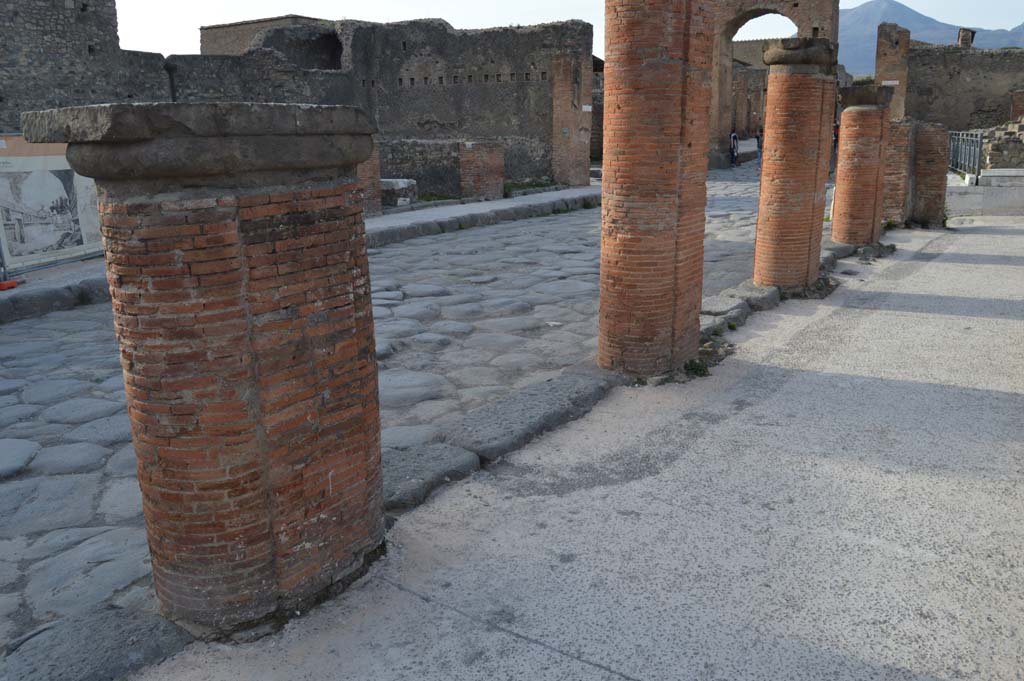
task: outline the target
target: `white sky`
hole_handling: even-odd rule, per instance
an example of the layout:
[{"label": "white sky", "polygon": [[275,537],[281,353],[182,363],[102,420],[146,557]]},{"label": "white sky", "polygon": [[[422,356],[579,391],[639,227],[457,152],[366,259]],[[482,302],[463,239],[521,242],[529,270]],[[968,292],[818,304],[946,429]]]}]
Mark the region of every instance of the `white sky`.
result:
[{"label": "white sky", "polygon": [[[579,19],[589,22],[595,26],[595,53],[603,55],[603,0],[516,0],[507,3],[471,2],[464,0],[381,0],[371,3],[348,0],[178,0],[174,2],[157,2],[153,0],[117,0],[122,48],[171,54],[199,53],[199,26],[290,14],[299,14],[328,19],[344,18],[386,22],[429,17],[443,17],[457,28],[475,28]],[[1024,3],[1017,0],[902,0],[904,4],[946,23],[986,28],[1011,28],[1024,23]],[[793,33],[793,24],[780,16],[767,16],[750,23],[741,30],[736,39],[785,37]],[[843,8],[856,7],[867,0],[840,0]]]}]

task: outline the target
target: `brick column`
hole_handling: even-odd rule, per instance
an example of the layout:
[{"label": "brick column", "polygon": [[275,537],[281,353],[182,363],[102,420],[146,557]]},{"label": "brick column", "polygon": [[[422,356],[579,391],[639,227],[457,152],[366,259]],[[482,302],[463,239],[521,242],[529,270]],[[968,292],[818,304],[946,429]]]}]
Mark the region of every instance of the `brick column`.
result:
[{"label": "brick column", "polygon": [[370,157],[372,125],[354,108],[241,104],[146,104],[90,107],[26,114],[22,122],[27,139],[36,142],[68,142],[68,161],[79,174],[97,179],[102,230],[158,599],[167,617],[219,631],[230,630],[278,612],[306,607],[361,571],[383,542],[378,396],[368,269],[357,164]]},{"label": "brick column", "polygon": [[709,3],[672,0],[606,0],[605,133],[602,212],[601,287],[598,360],[603,367],[633,375],[652,376],[678,369],[698,355],[709,134],[711,40],[706,27],[711,26]]},{"label": "brick column", "polygon": [[857,86],[843,89],[841,95],[844,107],[840,135],[840,142],[836,176],[835,210],[833,215],[832,238],[836,242],[860,246],[875,244],[880,241],[883,221],[883,189],[885,181],[885,166],[884,161],[887,134],[890,125],[888,106],[893,93],[892,89],[872,86]]},{"label": "brick column", "polygon": [[914,139],[913,184],[910,221],[927,226],[941,226],[945,224],[945,216],[949,154],[949,132],[942,124],[915,122]]},{"label": "brick column", "polygon": [[754,280],[758,285],[797,289],[810,285],[818,278],[826,186],[831,156],[832,121],[834,117],[836,93],[834,69],[835,53],[829,40],[822,39],[787,39],[776,42],[765,54],[765,63],[770,65],[761,186],[755,253]]}]

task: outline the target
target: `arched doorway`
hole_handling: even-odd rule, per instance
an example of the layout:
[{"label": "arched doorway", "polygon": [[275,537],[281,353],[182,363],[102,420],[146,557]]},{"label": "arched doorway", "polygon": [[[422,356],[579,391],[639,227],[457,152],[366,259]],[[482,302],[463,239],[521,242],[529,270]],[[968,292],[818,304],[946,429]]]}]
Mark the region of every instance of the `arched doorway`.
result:
[{"label": "arched doorway", "polygon": [[828,38],[838,49],[838,25],[839,9],[837,0],[722,0],[715,3],[714,36],[712,67],[712,107],[711,111],[712,137],[710,162],[712,167],[727,167],[729,138],[734,120],[733,79],[733,42],[739,30],[754,20],[771,15],[779,15],[789,20],[796,28],[791,34],[775,36],[780,38],[794,36],[805,38]]}]

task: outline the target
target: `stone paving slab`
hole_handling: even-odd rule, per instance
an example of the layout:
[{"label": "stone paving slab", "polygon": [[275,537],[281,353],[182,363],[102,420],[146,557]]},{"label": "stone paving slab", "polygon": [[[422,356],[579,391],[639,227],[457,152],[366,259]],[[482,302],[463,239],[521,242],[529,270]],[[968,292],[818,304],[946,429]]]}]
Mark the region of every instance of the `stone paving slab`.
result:
[{"label": "stone paving slab", "polygon": [[[584,210],[414,239],[371,250],[370,261],[378,343],[388,506],[395,511],[421,503],[437,486],[466,475],[564,421],[581,415],[615,383],[608,375],[584,368],[596,349],[600,211]],[[146,601],[150,581],[131,435],[110,308],[104,304],[84,306],[0,326],[0,441],[18,441],[0,451],[0,497],[0,650],[35,630],[91,612],[122,612],[130,618]],[[751,276],[758,187],[756,171],[745,168],[711,173],[705,295],[727,294]],[[771,297],[773,292],[742,290],[734,295],[756,305],[753,294]]]}]

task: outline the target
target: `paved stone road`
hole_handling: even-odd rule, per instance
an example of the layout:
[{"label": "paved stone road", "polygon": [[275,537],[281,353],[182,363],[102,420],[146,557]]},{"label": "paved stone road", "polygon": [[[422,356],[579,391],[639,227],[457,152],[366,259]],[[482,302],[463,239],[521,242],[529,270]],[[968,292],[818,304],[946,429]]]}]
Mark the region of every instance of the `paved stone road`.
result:
[{"label": "paved stone road", "polygon": [[[152,609],[147,548],[117,349],[108,305],[93,305],[0,327],[0,481],[0,535],[0,648],[50,619],[86,614],[102,603]],[[384,447],[399,450],[441,438],[454,417],[510,391],[544,379],[594,354],[596,339],[600,212],[591,210],[418,239],[386,247],[370,254],[379,349]],[[739,283],[751,276],[757,192],[757,169],[714,172],[710,186],[706,296]]]}]

